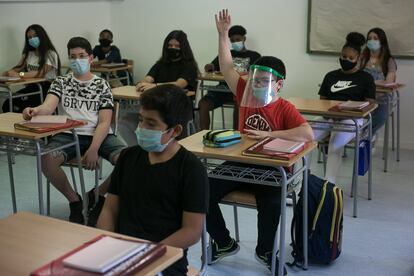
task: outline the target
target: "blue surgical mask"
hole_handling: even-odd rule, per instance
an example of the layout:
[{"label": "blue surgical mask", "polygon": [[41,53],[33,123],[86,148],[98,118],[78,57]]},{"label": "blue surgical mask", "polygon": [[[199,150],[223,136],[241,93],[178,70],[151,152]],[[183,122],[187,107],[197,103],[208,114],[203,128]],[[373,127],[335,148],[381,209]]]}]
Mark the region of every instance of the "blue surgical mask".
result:
[{"label": "blue surgical mask", "polygon": [[168,145],[174,138],[172,138],[165,144],[161,144],[161,139],[163,134],[169,131],[170,130],[163,131],[146,129],[138,126],[135,132],[137,138],[137,142],[139,146],[143,149],[148,152],[163,152]]},{"label": "blue surgical mask", "polygon": [[244,48],[244,42],[242,41],[238,41],[240,42],[235,42],[231,43],[232,49],[238,52],[242,51]]},{"label": "blue surgical mask", "polygon": [[89,59],[88,58],[84,58],[82,59],[70,59],[70,67],[72,71],[73,71],[75,75],[82,75],[88,72],[90,69]]},{"label": "blue surgical mask", "polygon": [[367,41],[367,45],[368,49],[370,49],[372,51],[376,51],[380,49],[381,47],[380,41],[378,40],[372,40],[372,39]]},{"label": "blue surgical mask", "polygon": [[29,45],[33,47],[34,48],[38,48],[40,44],[40,39],[37,37],[31,37],[33,38],[29,38],[28,41]]}]

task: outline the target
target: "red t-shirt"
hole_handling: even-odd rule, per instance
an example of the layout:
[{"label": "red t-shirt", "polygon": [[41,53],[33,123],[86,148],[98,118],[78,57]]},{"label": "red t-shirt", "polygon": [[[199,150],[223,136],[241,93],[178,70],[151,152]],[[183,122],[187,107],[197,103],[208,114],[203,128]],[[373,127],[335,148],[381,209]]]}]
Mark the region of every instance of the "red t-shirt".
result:
[{"label": "red t-shirt", "polygon": [[239,131],[244,134],[244,129],[249,129],[265,131],[274,131],[291,129],[297,127],[306,122],[306,121],[292,104],[281,97],[276,101],[270,104],[260,108],[253,108],[240,106],[246,84],[246,80],[239,78],[236,93],[236,99],[239,106]]}]

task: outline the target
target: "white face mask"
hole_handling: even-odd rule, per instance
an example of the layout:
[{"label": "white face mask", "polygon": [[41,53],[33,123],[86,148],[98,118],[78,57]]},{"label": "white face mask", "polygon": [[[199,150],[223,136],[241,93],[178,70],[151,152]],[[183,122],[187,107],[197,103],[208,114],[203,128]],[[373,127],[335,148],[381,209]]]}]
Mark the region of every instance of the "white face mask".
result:
[{"label": "white face mask", "polygon": [[232,47],[232,49],[238,52],[243,50],[244,48],[244,42],[242,41],[238,41],[240,42],[235,42],[231,43]]}]

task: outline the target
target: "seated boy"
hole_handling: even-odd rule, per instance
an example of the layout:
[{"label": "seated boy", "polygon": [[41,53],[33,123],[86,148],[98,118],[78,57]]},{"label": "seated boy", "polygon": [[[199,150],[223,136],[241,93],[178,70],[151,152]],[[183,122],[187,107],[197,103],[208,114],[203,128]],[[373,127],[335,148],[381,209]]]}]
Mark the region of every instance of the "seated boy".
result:
[{"label": "seated boy", "polygon": [[[114,45],[110,45],[113,43],[113,34],[109,29],[105,29],[100,32],[99,37],[99,45],[96,45],[93,49],[93,56],[99,60],[92,63],[92,66],[98,66],[102,64],[111,63],[122,63],[122,59],[121,54],[119,48]],[[117,74],[118,77],[125,77],[127,72],[123,71],[118,71]],[[126,86],[126,80],[122,80],[122,84]],[[115,86],[121,86],[119,84]]]},{"label": "seated boy", "polygon": [[[246,38],[246,29],[239,25],[234,25],[229,30],[228,34],[232,47],[231,53],[235,70],[241,74],[245,74],[248,72],[250,65],[254,63],[261,56],[258,52],[252,51],[247,49],[245,44]],[[233,112],[233,128],[237,129],[238,125],[238,108],[236,103],[234,103],[234,98],[233,94],[220,91],[211,90],[199,101],[200,115],[200,129],[210,129],[210,119],[209,112],[221,106],[226,103],[233,103],[235,104]],[[220,71],[220,67],[218,57],[216,57],[211,63],[205,65],[205,71],[208,72]],[[221,89],[229,89],[225,82],[221,82],[217,87]]]},{"label": "seated boy", "polygon": [[[89,69],[93,58],[91,44],[83,37],[73,37],[67,44],[68,53],[72,72],[64,76],[57,77],[51,85],[44,103],[39,106],[26,108],[23,112],[23,118],[27,120],[36,115],[52,114],[58,108],[59,115],[66,115],[73,119],[86,121],[87,125],[77,129],[79,136],[79,143],[84,165],[89,169],[93,170],[99,166],[99,156],[103,157],[112,163],[116,163],[119,154],[125,146],[117,137],[113,135],[110,127],[114,105],[111,90],[107,82],[103,79],[92,74]],[[60,166],[63,162],[73,159],[76,155],[75,146],[42,156],[42,170],[44,174],[51,182],[69,201],[70,211],[69,221],[84,224],[84,219],[82,213],[82,198],[72,188],[63,170]],[[63,145],[73,140],[73,136],[70,132],[56,135],[50,139],[50,144],[56,146]],[[105,188],[108,184],[103,183],[102,194],[106,193]],[[94,204],[93,193],[91,194],[90,204]]]},{"label": "seated boy", "polygon": [[[284,139],[300,141],[309,141],[313,139],[313,132],[309,125],[292,104],[278,96],[286,75],[285,67],[282,61],[278,58],[267,56],[259,58],[250,69],[248,81],[244,80],[233,67],[231,54],[227,35],[230,24],[230,17],[227,10],[223,10],[216,19],[216,23],[219,35],[219,59],[221,71],[230,89],[235,95],[240,108],[239,130],[243,133],[247,133],[250,138],[260,139],[270,136]],[[222,258],[237,253],[239,246],[235,240],[231,238],[224,221],[219,205],[220,200],[227,194],[236,189],[246,189],[255,194],[258,214],[258,237],[255,253],[256,259],[271,270],[272,252],[275,234],[278,226],[280,213],[280,200],[281,192],[279,187],[275,187],[215,179],[210,179],[210,194],[209,211],[207,217],[207,230],[212,238],[211,251],[211,263],[215,263]],[[235,164],[240,167],[244,164]],[[243,165],[251,167],[253,165]],[[264,167],[254,166],[258,168]]]},{"label": "seated boy", "polygon": [[[197,242],[200,238],[207,209],[208,195],[208,182],[206,170],[196,156],[181,146],[176,139],[182,132],[188,121],[192,106],[190,101],[182,89],[172,84],[158,86],[143,92],[141,99],[141,108],[138,114],[139,118],[139,124],[136,132],[138,145],[128,148],[122,152],[112,174],[110,188],[97,224],[98,228],[116,232],[185,249]],[[186,275],[188,264],[185,251],[184,257],[163,272],[163,275]]]}]

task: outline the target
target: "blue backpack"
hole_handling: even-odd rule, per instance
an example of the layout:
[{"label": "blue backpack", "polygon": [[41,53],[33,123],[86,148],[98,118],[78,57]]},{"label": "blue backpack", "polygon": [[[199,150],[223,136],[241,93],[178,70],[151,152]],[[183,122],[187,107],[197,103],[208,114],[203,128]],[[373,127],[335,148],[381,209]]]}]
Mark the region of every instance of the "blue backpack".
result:
[{"label": "blue backpack", "polygon": [[[327,264],[338,258],[341,252],[343,221],[343,194],[342,189],[337,186],[314,175],[309,175],[308,183],[308,257],[310,263]],[[291,265],[295,265],[299,266],[298,263],[303,263],[303,240],[302,221],[303,211],[302,207],[303,203],[302,193],[301,191],[292,221],[291,230],[292,245],[293,249],[292,254],[294,261]]]}]

